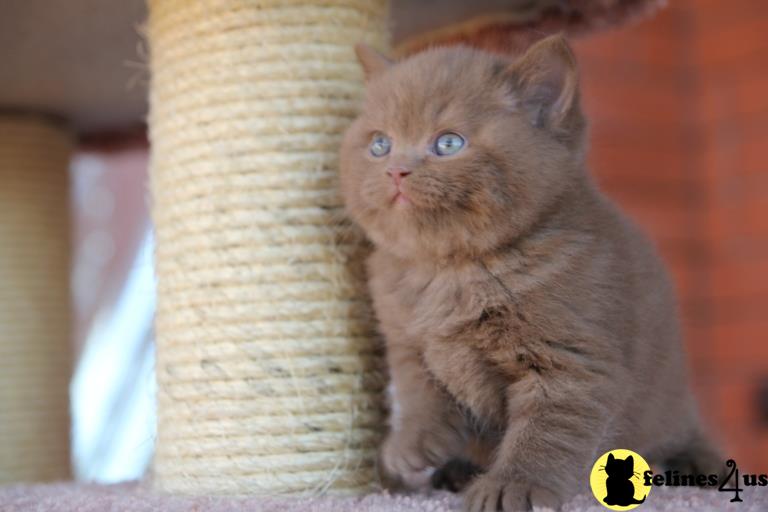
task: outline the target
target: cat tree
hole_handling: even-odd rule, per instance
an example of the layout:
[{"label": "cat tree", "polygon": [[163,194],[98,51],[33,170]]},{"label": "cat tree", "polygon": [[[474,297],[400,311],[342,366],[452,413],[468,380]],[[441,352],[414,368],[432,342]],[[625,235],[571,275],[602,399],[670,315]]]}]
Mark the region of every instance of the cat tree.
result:
[{"label": "cat tree", "polygon": [[343,221],[337,185],[337,150],[343,131],[354,116],[362,93],[362,77],[351,47],[364,39],[382,48],[385,44],[386,0],[358,0],[190,2],[186,0],[151,0],[148,33],[151,50],[151,175],[157,244],[156,261],[159,289],[157,320],[158,435],[154,468],[155,487],[163,491],[200,494],[354,493],[367,490],[376,479],[374,462],[382,425],[381,406],[382,377],[379,373],[370,311],[360,273],[354,273],[350,260],[361,242]]},{"label": "cat tree", "polygon": [[0,438],[0,485],[11,482],[65,479],[70,477],[68,385],[71,373],[69,290],[69,251],[68,166],[73,141],[72,134],[59,123],[43,117],[12,114],[0,115]]}]

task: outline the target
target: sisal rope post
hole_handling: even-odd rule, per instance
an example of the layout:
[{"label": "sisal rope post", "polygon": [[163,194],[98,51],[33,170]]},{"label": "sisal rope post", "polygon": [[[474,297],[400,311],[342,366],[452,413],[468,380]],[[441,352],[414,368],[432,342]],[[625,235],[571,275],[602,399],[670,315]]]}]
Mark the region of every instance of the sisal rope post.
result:
[{"label": "sisal rope post", "polygon": [[154,466],[155,489],[186,494],[275,494],[358,493],[368,491],[376,480],[375,457],[382,427],[381,398],[383,383],[370,309],[355,257],[361,244],[343,220],[337,180],[337,153],[342,133],[355,115],[363,90],[363,78],[352,49],[355,42],[366,41],[382,48],[386,43],[386,0],[241,0],[219,1],[150,0],[148,36],[151,50],[151,182],[157,247],[158,307],[156,320],[158,404],[158,433]]},{"label": "sisal rope post", "polygon": [[15,115],[0,115],[0,483],[45,481],[69,478],[71,473],[69,450],[70,429],[68,387],[71,374],[71,317],[69,288],[70,244],[68,189],[68,168],[73,139],[64,128],[45,119]]}]

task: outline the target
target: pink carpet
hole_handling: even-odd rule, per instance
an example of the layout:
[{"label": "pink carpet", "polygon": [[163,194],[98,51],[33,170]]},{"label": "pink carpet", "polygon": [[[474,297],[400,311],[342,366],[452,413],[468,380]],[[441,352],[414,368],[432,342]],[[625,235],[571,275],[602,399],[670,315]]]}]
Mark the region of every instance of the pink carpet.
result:
[{"label": "pink carpet", "polygon": [[[134,484],[104,486],[81,484],[62,483],[39,485],[21,485],[0,487],[0,512],[47,512],[51,511],[70,512],[232,512],[237,511],[260,512],[444,512],[461,510],[458,496],[440,492],[430,496],[418,495],[409,496],[384,494],[374,494],[360,498],[316,498],[312,499],[260,498],[187,497],[159,495]],[[742,494],[743,503],[728,503],[733,494],[682,488],[654,488],[645,504],[635,509],[639,512],[681,512],[688,511],[705,512],[714,511],[768,512],[768,488],[752,488]],[[608,510],[599,505],[591,496],[580,496],[564,508],[564,512],[604,512]]]}]

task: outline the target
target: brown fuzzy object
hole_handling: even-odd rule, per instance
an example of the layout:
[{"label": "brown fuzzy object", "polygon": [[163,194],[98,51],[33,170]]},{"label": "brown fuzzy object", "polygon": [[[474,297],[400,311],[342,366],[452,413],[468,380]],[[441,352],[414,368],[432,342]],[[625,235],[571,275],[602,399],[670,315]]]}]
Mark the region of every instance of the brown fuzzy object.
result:
[{"label": "brown fuzzy object", "polygon": [[[575,57],[562,36],[553,36],[533,44],[521,58],[513,60],[464,47],[435,48],[395,63],[361,45],[357,50],[368,80],[363,110],[343,138],[340,162],[340,182],[348,213],[366,232],[376,248],[368,261],[371,296],[385,342],[393,392],[391,430],[382,447],[381,465],[386,473],[410,487],[422,486],[424,473],[462,459],[482,469],[464,491],[465,511],[498,510],[517,512],[535,507],[557,508],[583,489],[596,456],[618,447],[630,447],[654,463],[685,473],[721,473],[724,459],[710,443],[698,419],[695,403],[687,385],[675,300],[663,265],[646,237],[595,187],[584,166],[586,121],[580,108]],[[484,447],[485,457],[477,457],[475,446]]]},{"label": "brown fuzzy object", "polygon": [[533,2],[517,2],[510,0],[507,10],[495,12],[484,12],[461,21],[428,29],[424,32],[407,35],[398,42],[394,53],[399,56],[410,55],[431,46],[459,44],[466,44],[490,51],[513,54],[545,36],[560,32],[576,36],[647,18],[666,5],[667,0],[537,0]]}]

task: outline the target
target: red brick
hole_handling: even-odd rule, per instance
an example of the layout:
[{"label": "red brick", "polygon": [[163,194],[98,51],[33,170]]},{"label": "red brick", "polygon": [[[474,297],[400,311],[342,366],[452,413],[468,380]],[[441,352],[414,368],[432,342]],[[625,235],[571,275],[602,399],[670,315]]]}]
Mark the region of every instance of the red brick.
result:
[{"label": "red brick", "polygon": [[708,270],[710,256],[707,252],[708,246],[705,240],[701,239],[688,239],[661,238],[653,233],[650,233],[652,239],[662,257],[672,265],[681,265],[688,269],[700,271]]},{"label": "red brick", "polygon": [[764,238],[760,239],[748,238],[735,238],[737,239],[722,240],[715,244],[709,244],[709,254],[714,264],[719,264],[720,261],[738,261],[759,260],[764,261],[768,260],[768,239]]},{"label": "red brick", "polygon": [[[703,78],[700,89],[701,93],[698,112],[700,122],[714,122],[722,120],[739,120],[740,118],[768,112],[768,75],[763,67],[754,62],[751,66],[741,67],[738,73],[724,76],[720,75],[715,75]],[[764,62],[768,59],[768,45],[762,54],[760,60]]]},{"label": "red brick", "polygon": [[705,299],[710,306],[709,312],[708,325],[718,325],[733,324],[741,322],[757,322],[766,319],[766,304],[768,304],[768,296],[733,296],[715,300],[709,299]]},{"label": "red brick", "polygon": [[[744,137],[737,146],[737,150],[742,158],[730,170],[735,174],[740,175],[760,175],[763,177],[768,176],[768,151],[766,151],[766,144],[768,140],[768,125],[765,130],[761,131],[755,130],[744,134]],[[764,118],[768,119],[767,114]]]},{"label": "red brick", "polygon": [[[727,298],[736,296],[747,297],[768,297],[768,260],[749,260],[721,263],[712,266],[710,271],[711,293],[713,298]],[[764,333],[768,334],[768,322],[766,322]],[[768,343],[764,344],[768,350]]]},{"label": "red brick", "polygon": [[698,281],[700,278],[700,273],[697,269],[693,269],[688,266],[680,265],[668,265],[668,270],[672,279],[679,302],[687,302],[689,298],[693,297],[698,295]]},{"label": "red brick", "polygon": [[617,30],[598,33],[590,37],[579,39],[574,42],[575,51],[583,66],[588,66],[592,62],[604,65],[618,65],[629,64],[650,67],[663,67],[668,70],[679,66],[679,60],[674,49],[681,47],[683,41],[678,26],[681,20],[671,11],[667,10],[647,22],[628,27],[623,30]]},{"label": "red brick", "polygon": [[[768,47],[768,41],[765,28],[768,18],[762,14],[746,19],[742,22],[728,25],[718,25],[712,30],[701,33],[701,37],[698,38],[696,48],[698,61],[708,70],[715,70],[717,66],[726,63],[730,60],[741,59],[757,52],[761,52]],[[759,66],[760,61],[754,61],[752,65]]]},{"label": "red brick", "polygon": [[749,240],[768,240],[768,196],[757,196],[743,203],[739,202],[740,197],[736,196],[731,200],[722,205],[711,208],[708,212],[708,221],[710,228],[710,235],[712,242],[716,244],[731,243],[742,239]]},{"label": "red brick", "polygon": [[636,123],[641,128],[663,126],[679,127],[684,124],[696,105],[681,94],[683,86],[658,79],[659,75],[640,76],[630,81],[625,77],[612,74],[608,76],[597,76],[585,80],[583,94],[585,109],[593,124],[608,122],[613,123]]},{"label": "red brick", "polygon": [[[633,183],[646,182],[660,189],[667,187],[690,187],[698,177],[694,174],[698,171],[694,166],[694,160],[689,153],[682,148],[667,144],[660,144],[661,148],[654,148],[652,139],[641,142],[634,140],[614,141],[596,138],[592,145],[589,161],[598,174],[605,179],[619,180],[626,179]],[[595,137],[600,136],[596,132]]]},{"label": "red brick", "polygon": [[719,424],[728,426],[728,430],[752,429],[756,426],[757,418],[755,404],[756,380],[748,378],[722,377],[713,388],[714,394],[713,399],[717,407],[716,418]]},{"label": "red brick", "polygon": [[696,30],[700,33],[709,33],[716,32],[723,27],[733,27],[757,19],[768,20],[768,3],[763,0],[677,0],[678,4],[689,4],[681,7],[690,12],[696,25]]},{"label": "red brick", "polygon": [[[613,105],[596,97],[593,102],[585,107],[589,121],[590,139],[592,143],[604,143],[608,145],[631,144],[635,147],[642,148],[651,147],[661,150],[684,151],[690,153],[692,144],[700,144],[703,139],[698,132],[692,132],[689,126],[684,123],[661,126],[656,125],[648,126],[636,123],[614,122],[605,117],[600,117],[599,112],[603,109],[615,109]],[[768,132],[768,122],[765,127]]]},{"label": "red brick", "polygon": [[[768,160],[766,156],[766,141],[768,141],[768,122],[764,126],[751,128],[740,122],[720,123],[706,132],[707,143],[702,154],[704,164],[704,169],[707,179],[712,180],[713,200],[719,200],[734,191],[751,195],[757,194],[764,195],[768,189]],[[765,117],[768,121],[768,112]]]},{"label": "red brick", "polygon": [[763,318],[729,323],[720,323],[710,324],[705,332],[697,331],[708,338],[708,356],[712,361],[716,361],[720,368],[731,368],[738,367],[746,373],[765,372],[768,377],[768,345],[765,341],[768,330],[768,319]]},{"label": "red brick", "polygon": [[[708,300],[701,298],[698,292],[686,297],[681,297],[679,308],[681,316],[681,320],[687,329],[699,329],[708,328],[711,321],[711,308]],[[690,338],[690,343],[698,343],[699,338]]]},{"label": "red brick", "polygon": [[[717,425],[718,430],[722,432],[720,437],[725,459],[732,458],[737,462],[741,476],[746,472],[768,473],[768,438],[767,430],[754,427],[746,427],[742,428],[736,427],[727,423]],[[731,493],[724,496],[732,496]]]},{"label": "red brick", "polygon": [[656,240],[677,240],[682,241],[701,240],[705,238],[703,233],[699,230],[697,217],[695,210],[684,205],[674,208],[665,208],[655,207],[651,201],[646,200],[638,201],[636,197],[632,200],[621,201],[632,218],[641,226]]},{"label": "red brick", "polygon": [[710,345],[710,331],[708,328],[694,325],[689,321],[683,321],[683,340],[692,380],[701,385],[705,385],[714,382],[712,371],[716,363],[711,356]]}]

